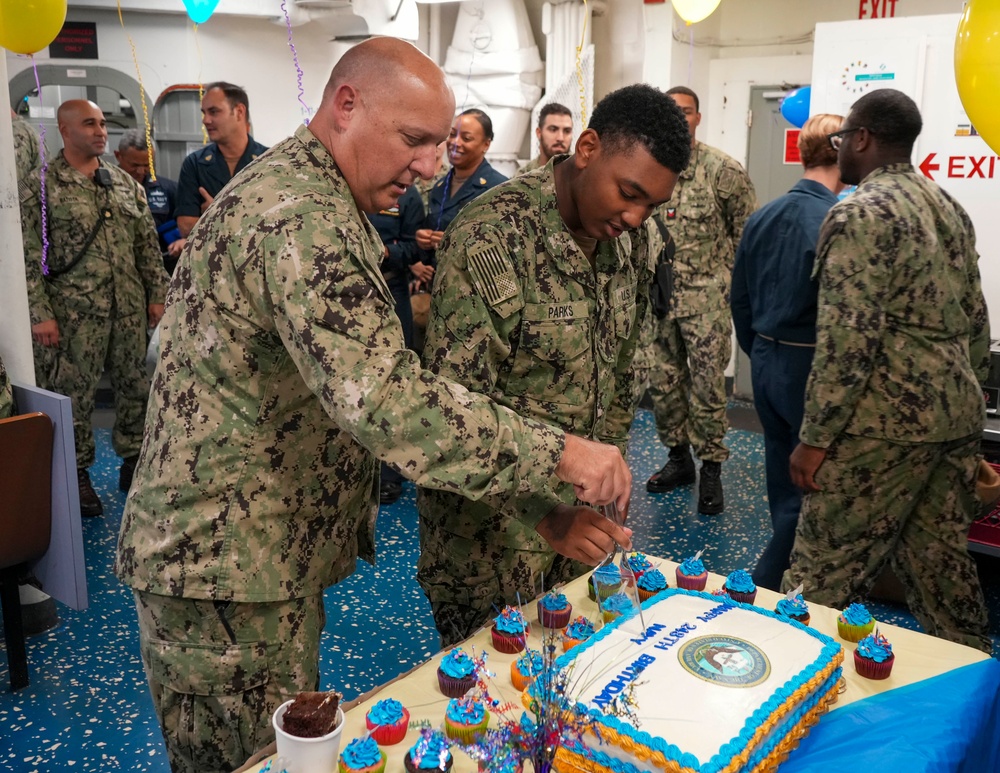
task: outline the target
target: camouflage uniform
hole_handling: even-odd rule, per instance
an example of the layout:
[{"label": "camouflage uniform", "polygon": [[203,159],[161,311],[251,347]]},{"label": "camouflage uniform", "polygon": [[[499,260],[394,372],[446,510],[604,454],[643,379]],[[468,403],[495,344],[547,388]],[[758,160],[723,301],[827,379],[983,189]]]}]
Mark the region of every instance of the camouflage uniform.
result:
[{"label": "camouflage uniform", "polygon": [[9,377],[1,358],[0,361],[0,419],[8,418],[14,414],[14,406],[12,386]]},{"label": "camouflage uniform", "polygon": [[[357,555],[374,562],[374,530],[378,504],[378,459],[370,449],[418,482],[497,501],[550,486],[563,448],[564,434],[423,372],[415,353],[405,350],[391,293],[380,272],[382,242],[357,206],[330,153],[304,126],[233,180],[198,221],[178,264],[161,330],[161,355],[153,380],[145,439],[124,514],[114,572],[138,593],[142,641],[158,643],[144,650],[153,693],[168,689],[201,706],[191,711],[236,715],[230,707],[245,700],[262,728],[255,738],[258,747],[273,736],[265,720],[285,696],[314,687],[315,655],[294,682],[243,695],[240,690],[258,682],[249,666],[224,659],[233,637],[219,639],[217,619],[192,607],[168,627],[192,632],[167,638],[143,620],[143,606],[162,606],[172,598],[236,603],[227,611],[266,632],[253,635],[269,653],[286,634],[257,619],[271,613],[274,604],[312,598],[353,571]],[[201,773],[214,768],[218,748],[228,749],[229,770],[256,750],[239,742],[242,732],[235,722],[207,725],[189,740],[206,755],[176,747],[178,715],[160,714],[172,761],[202,760]],[[315,654],[323,622],[315,617],[297,633]]]},{"label": "camouflage uniform", "polygon": [[697,141],[692,151],[690,164],[680,176],[671,199],[653,214],[669,229],[675,241],[674,288],[670,313],[662,320],[655,320],[656,329],[649,388],[660,441],[670,447],[691,443],[697,456],[704,461],[723,462],[730,452],[723,442],[728,426],[726,415],[725,370],[731,357],[731,315],[729,307],[730,281],[736,247],[740,240],[744,224],[757,205],[752,183],[741,165],[717,149]]},{"label": "camouflage uniform", "polygon": [[952,197],[904,163],[880,167],[863,180],[856,193],[832,209],[821,230],[814,273],[819,282],[816,353],[807,387],[801,441],[829,451],[815,478],[822,490],[805,498],[783,590],[804,582],[807,597],[825,605],[840,608],[868,591],[888,561],[905,587],[910,608],[928,633],[990,652],[985,605],[975,566],[967,550],[968,527],[978,511],[975,484],[984,408],[979,382],[989,368],[989,324],[980,281],[972,222]]},{"label": "camouflage uniform", "polygon": [[[424,355],[429,368],[526,415],[544,419],[568,431],[618,445],[624,453],[634,409],[634,378],[632,362],[648,300],[648,259],[644,240],[633,249],[632,235],[599,244],[594,258],[597,272],[564,225],[557,206],[553,165],[489,190],[467,206],[449,228],[438,251],[439,263]],[[445,647],[465,637],[485,622],[494,606],[532,599],[544,589],[582,574],[587,567],[556,555],[533,527],[558,503],[575,503],[572,487],[562,485],[496,506],[491,503],[470,501],[453,492],[419,490],[421,545],[417,577],[429,598]]]},{"label": "camouflage uniform", "polygon": [[425,213],[429,209],[430,203],[430,194],[435,185],[448,174],[450,168],[446,167],[428,181],[422,178],[418,178],[414,183],[414,187],[419,191],[422,201]]},{"label": "camouflage uniform", "polygon": [[12,126],[15,156],[16,178],[19,182],[27,179],[28,175],[40,166],[40,147],[39,140],[32,127],[25,121],[19,117],[12,120]]},{"label": "camouflage uniform", "polygon": [[[103,188],[71,166],[61,152],[48,166],[46,185],[49,247],[47,257],[50,276],[43,276],[40,175],[36,170],[20,187],[20,204],[28,292],[32,325],[55,319],[59,327],[59,346],[34,346],[36,380],[39,386],[70,397],[73,403],[73,424],[78,467],[84,469],[94,462],[95,448],[91,422],[97,385],[106,364],[109,370],[115,399],[113,446],[122,458],[137,455],[141,443],[148,388],[145,363],[148,304],[163,304],[168,279],[159,252],[155,229],[142,188],[119,167],[103,166],[111,175],[112,188]],[[70,269],[62,273],[76,257],[100,217],[104,223],[80,260]]]},{"label": "camouflage uniform", "polygon": [[526,164],[515,172],[515,176],[523,175],[545,165],[540,161],[540,156],[537,156],[532,159]]}]

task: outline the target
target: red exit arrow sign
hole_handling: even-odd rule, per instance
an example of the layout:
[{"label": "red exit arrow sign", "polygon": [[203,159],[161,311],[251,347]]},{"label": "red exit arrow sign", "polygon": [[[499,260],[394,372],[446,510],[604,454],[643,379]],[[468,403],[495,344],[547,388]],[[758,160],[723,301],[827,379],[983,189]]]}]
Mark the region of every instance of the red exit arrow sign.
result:
[{"label": "red exit arrow sign", "polygon": [[931,172],[940,170],[940,164],[932,163],[937,154],[935,153],[930,153],[918,167],[922,174],[929,179],[933,180],[934,178]]}]

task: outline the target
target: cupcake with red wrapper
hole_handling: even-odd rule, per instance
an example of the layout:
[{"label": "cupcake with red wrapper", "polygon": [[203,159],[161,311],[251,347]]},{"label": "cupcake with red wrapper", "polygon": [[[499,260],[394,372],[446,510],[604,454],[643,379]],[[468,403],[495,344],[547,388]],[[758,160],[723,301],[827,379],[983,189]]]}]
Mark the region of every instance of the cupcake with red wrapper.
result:
[{"label": "cupcake with red wrapper", "polygon": [[469,655],[459,648],[454,648],[443,657],[437,671],[439,686],[443,694],[450,698],[457,698],[461,697],[476,684],[475,663]]},{"label": "cupcake with red wrapper", "polygon": [[451,699],[446,708],[444,728],[446,736],[465,745],[472,744],[486,729],[489,723],[490,715],[481,702],[472,698]]},{"label": "cupcake with red wrapper", "polygon": [[660,570],[653,568],[648,568],[637,580],[637,588],[640,601],[644,601],[661,592],[668,588],[668,584],[666,578]]},{"label": "cupcake with red wrapper", "polygon": [[724,584],[724,589],[731,599],[740,603],[753,604],[757,593],[757,587],[747,571],[740,569],[729,574]]},{"label": "cupcake with red wrapper", "polygon": [[539,600],[537,607],[538,619],[543,628],[552,629],[562,629],[568,624],[572,613],[572,607],[564,594],[551,591]]},{"label": "cupcake with red wrapper", "polygon": [[853,603],[838,616],[837,623],[838,635],[843,639],[850,642],[858,642],[873,631],[875,624],[875,620],[863,604]]},{"label": "cupcake with red wrapper", "polygon": [[526,638],[531,628],[520,611],[507,605],[500,614],[494,620],[494,624],[491,630],[493,645],[500,652],[507,654],[513,654],[523,651],[526,645]]},{"label": "cupcake with red wrapper", "polygon": [[393,745],[402,741],[407,731],[410,717],[409,711],[403,707],[401,703],[394,699],[385,699],[375,703],[366,715],[366,727],[379,745]]},{"label": "cupcake with red wrapper", "polygon": [[703,551],[699,551],[696,555],[683,561],[677,568],[675,574],[678,588],[687,590],[702,591],[706,588],[708,574],[704,564],[700,559]]},{"label": "cupcake with red wrapper", "polygon": [[384,773],[387,761],[387,754],[379,749],[377,742],[370,736],[352,740],[343,751],[340,756],[338,766],[339,773]]},{"label": "cupcake with red wrapper", "polygon": [[582,643],[595,634],[595,627],[593,623],[583,616],[579,616],[570,623],[563,633],[562,638],[563,649],[566,651],[577,645]]},{"label": "cupcake with red wrapper", "polygon": [[873,634],[866,636],[860,640],[854,654],[856,672],[863,677],[874,680],[881,680],[889,677],[895,660],[891,645],[886,638],[876,630]]},{"label": "cupcake with red wrapper", "polygon": [[410,748],[404,758],[404,767],[407,773],[428,773],[432,771],[450,771],[453,765],[453,758],[450,752],[447,740],[440,732],[427,729],[421,732],[421,737],[414,746]]},{"label": "cupcake with red wrapper", "polygon": [[637,551],[635,551],[627,555],[626,560],[634,575],[638,578],[647,571],[653,569],[653,566],[646,555]]},{"label": "cupcake with red wrapper", "polygon": [[544,668],[543,658],[540,652],[528,650],[511,664],[511,678],[513,686],[519,691],[525,690],[533,680]]}]

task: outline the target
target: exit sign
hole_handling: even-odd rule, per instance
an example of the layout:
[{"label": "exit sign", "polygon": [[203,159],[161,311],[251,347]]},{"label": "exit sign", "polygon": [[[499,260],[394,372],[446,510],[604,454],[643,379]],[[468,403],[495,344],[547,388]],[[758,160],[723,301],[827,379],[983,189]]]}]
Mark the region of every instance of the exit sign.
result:
[{"label": "exit sign", "polygon": [[890,18],[895,16],[897,0],[859,0],[859,19],[878,18]]}]

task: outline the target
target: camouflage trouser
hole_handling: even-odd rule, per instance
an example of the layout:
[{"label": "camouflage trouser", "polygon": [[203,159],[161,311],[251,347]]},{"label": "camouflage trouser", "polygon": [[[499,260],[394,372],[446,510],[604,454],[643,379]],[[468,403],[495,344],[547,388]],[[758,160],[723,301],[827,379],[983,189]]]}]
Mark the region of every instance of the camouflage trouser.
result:
[{"label": "camouflage trouser", "polygon": [[72,401],[74,434],[78,468],[88,468],[95,460],[95,444],[91,423],[98,383],[106,364],[110,375],[115,407],[115,421],[112,438],[113,446],[118,455],[125,458],[138,454],[141,446],[149,384],[145,364],[146,342],[146,316],[140,313],[107,319],[62,311],[56,308],[56,316],[61,340],[56,347],[33,345],[36,380],[40,387],[70,397]]},{"label": "camouflage trouser", "polygon": [[[467,539],[430,525],[421,518],[420,529],[421,550],[418,565],[417,578],[430,601],[442,648],[450,647],[472,635],[500,611],[505,604],[516,605],[519,593],[522,604],[526,604],[543,592],[583,575],[590,567],[559,555],[552,551],[527,551],[486,544],[480,541]],[[524,608],[525,618],[531,622],[535,616],[534,610]]]},{"label": "camouflage trouser", "polygon": [[0,360],[0,419],[7,418],[13,414],[14,408],[12,386],[2,360]]},{"label": "camouflage trouser", "polygon": [[868,593],[887,561],[904,586],[910,610],[929,634],[990,652],[987,614],[976,566],[967,549],[968,528],[980,509],[975,493],[980,439],[978,435],[943,443],[894,443],[879,439],[842,435],[831,445],[815,479],[822,491],[805,496],[791,556],[791,566],[782,579],[783,592],[803,582],[805,598],[838,610]]},{"label": "camouflage trouser", "polygon": [[728,428],[726,412],[725,371],[731,357],[731,316],[729,308],[678,319],[669,318],[656,321],[657,330],[652,352],[649,393],[653,403],[657,432],[662,443],[669,447],[690,443],[696,455],[704,461],[724,462],[730,454],[723,441]]},{"label": "camouflage trouser", "polygon": [[274,603],[244,603],[175,598],[135,591],[140,633],[140,651],[173,773],[228,773],[243,764],[249,756],[275,739],[270,717],[277,707],[300,692],[319,688],[319,638],[325,623],[322,594]]}]

